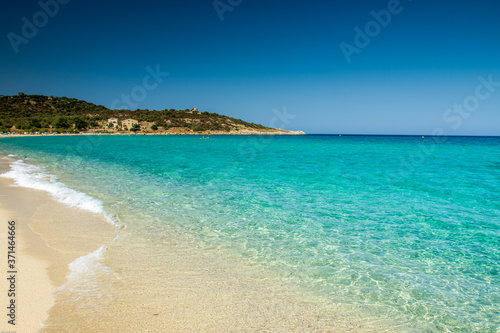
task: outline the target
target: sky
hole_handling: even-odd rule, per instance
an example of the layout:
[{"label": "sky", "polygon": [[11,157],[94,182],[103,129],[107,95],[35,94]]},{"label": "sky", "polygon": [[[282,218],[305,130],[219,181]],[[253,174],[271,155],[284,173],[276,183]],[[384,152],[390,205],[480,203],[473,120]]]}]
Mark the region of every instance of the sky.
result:
[{"label": "sky", "polygon": [[453,1],[401,0],[356,0],[346,1],[324,0],[136,0],[107,1],[81,0],[4,0],[0,8],[0,95],[14,95],[19,92],[76,98],[113,108],[162,110],[192,108],[222,114],[271,127],[326,134],[500,135],[500,4],[498,0]]}]

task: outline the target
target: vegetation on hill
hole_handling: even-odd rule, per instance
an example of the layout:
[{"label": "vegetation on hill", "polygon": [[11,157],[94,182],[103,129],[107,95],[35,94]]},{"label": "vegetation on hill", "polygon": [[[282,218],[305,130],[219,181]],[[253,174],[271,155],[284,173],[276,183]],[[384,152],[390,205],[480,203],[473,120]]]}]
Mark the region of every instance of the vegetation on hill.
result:
[{"label": "vegetation on hill", "polygon": [[[183,128],[187,131],[197,132],[206,131],[222,131],[229,132],[247,128],[259,130],[269,130],[269,128],[256,124],[214,113],[193,111],[189,109],[181,110],[167,109],[159,111],[141,110],[132,111],[128,110],[112,110],[103,106],[72,98],[37,95],[27,95],[20,93],[14,96],[6,96],[0,95],[0,131],[5,132],[11,131],[48,132],[81,131],[155,131],[160,130],[167,131],[171,128]],[[126,119],[138,120],[139,124],[128,128],[121,123]],[[110,124],[109,120],[113,118],[118,119],[117,125]]]}]

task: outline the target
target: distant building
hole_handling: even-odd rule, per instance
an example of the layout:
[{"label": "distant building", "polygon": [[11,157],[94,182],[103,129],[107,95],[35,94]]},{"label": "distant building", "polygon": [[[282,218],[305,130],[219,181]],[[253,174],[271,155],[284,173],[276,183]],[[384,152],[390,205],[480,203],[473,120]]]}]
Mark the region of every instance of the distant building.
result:
[{"label": "distant building", "polygon": [[193,112],[195,111],[198,112],[198,108],[194,108],[190,111]]},{"label": "distant building", "polygon": [[125,128],[129,129],[133,127],[133,125],[138,124],[140,123],[136,120],[134,119],[124,119],[126,120],[122,121],[122,126]]},{"label": "distant building", "polygon": [[109,118],[108,121],[108,126],[111,123],[114,125],[112,126],[116,128],[118,125],[118,119],[116,118]]}]

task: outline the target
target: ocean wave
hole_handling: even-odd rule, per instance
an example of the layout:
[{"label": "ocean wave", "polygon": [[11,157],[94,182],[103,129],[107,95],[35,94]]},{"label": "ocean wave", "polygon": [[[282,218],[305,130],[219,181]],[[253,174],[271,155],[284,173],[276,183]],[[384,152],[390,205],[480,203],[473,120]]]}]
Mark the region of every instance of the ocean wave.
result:
[{"label": "ocean wave", "polygon": [[89,254],[78,258],[69,264],[69,268],[70,272],[67,276],[68,282],[74,283],[83,279],[87,280],[91,277],[99,273],[111,274],[112,270],[108,267],[102,264],[101,261],[103,259],[103,255],[108,248],[105,246],[101,246],[100,248]]},{"label": "ocean wave", "polygon": [[70,188],[58,181],[56,176],[46,173],[41,167],[26,163],[21,159],[11,163],[11,170],[0,175],[0,177],[9,178],[14,180],[17,186],[40,190],[48,192],[56,201],[91,212],[104,215],[109,222],[118,226],[117,223],[110,213],[105,210],[101,201],[86,194]]},{"label": "ocean wave", "polygon": [[59,287],[55,295],[57,299],[61,294],[65,302],[73,302],[77,309],[81,310],[103,306],[111,301],[113,296],[108,289],[104,287],[102,278],[106,279],[106,277],[113,273],[112,269],[102,263],[104,253],[108,250],[106,246],[102,246],[95,251],[80,257],[69,264],[69,272],[66,277],[66,282]]},{"label": "ocean wave", "polygon": [[17,156],[13,154],[9,154],[7,155],[2,157],[3,160],[12,160],[10,159]]}]

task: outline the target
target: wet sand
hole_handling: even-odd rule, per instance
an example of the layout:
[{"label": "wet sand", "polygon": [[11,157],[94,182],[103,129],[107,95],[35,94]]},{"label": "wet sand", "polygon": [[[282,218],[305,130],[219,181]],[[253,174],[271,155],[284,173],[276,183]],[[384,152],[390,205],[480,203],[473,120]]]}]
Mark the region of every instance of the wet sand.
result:
[{"label": "wet sand", "polygon": [[[29,238],[35,238],[35,235],[25,236],[28,231],[25,225],[16,224],[16,230],[16,268],[15,295],[15,326],[8,322],[11,318],[3,315],[0,324],[0,331],[34,332],[41,327],[41,323],[46,319],[48,310],[51,306],[53,302],[52,294],[55,290],[55,285],[51,282],[47,270],[50,262],[27,255],[27,243],[32,243]],[[3,251],[7,252],[7,233],[8,221],[20,221],[19,215],[5,209],[4,204],[0,210],[0,216],[1,226],[0,235],[2,242]],[[3,307],[10,304],[11,297],[8,297],[8,291],[10,288],[10,283],[7,279],[11,274],[7,273],[6,263],[2,263],[3,272],[0,286],[1,294],[0,301]],[[3,191],[1,195],[5,195]]]},{"label": "wet sand", "polygon": [[[117,229],[102,216],[56,202],[46,192],[11,186],[13,181],[0,177],[0,202],[4,211],[2,217],[2,238],[6,237],[8,219],[15,219],[18,227],[19,308],[17,332],[156,332],[345,332],[388,331],[375,323],[370,323],[357,311],[333,304],[319,305],[318,299],[299,293],[270,276],[239,262],[221,250],[199,248],[173,235],[155,237],[154,231],[141,230],[140,226]],[[14,330],[4,320],[0,325],[1,330]],[[4,173],[8,166],[4,159],[0,166]],[[2,291],[2,304],[6,304],[5,295]]]},{"label": "wet sand", "polygon": [[[355,331],[359,327],[354,320],[341,311],[326,311],[318,306],[313,300],[291,292],[271,279],[249,269],[243,269],[236,263],[226,258],[215,258],[211,255],[205,255],[181,244],[148,243],[148,248],[140,241],[126,237],[115,242],[106,253],[106,265],[112,269],[112,273],[95,276],[93,282],[98,285],[99,292],[89,291],[96,295],[91,302],[75,301],[79,292],[67,291],[64,297],[66,302],[54,305],[47,323],[51,331],[74,332],[217,332],[341,332]],[[66,318],[57,322],[56,318]]]},{"label": "wet sand", "polygon": [[[15,295],[16,309],[16,326],[9,324],[6,316],[2,316],[0,327],[1,331],[35,332],[41,328],[43,323],[47,318],[49,309],[53,306],[57,289],[66,282],[69,271],[68,264],[80,257],[92,252],[104,244],[111,242],[115,235],[115,228],[100,215],[90,213],[56,202],[46,192],[13,186],[14,182],[10,179],[0,178],[0,236],[5,258],[2,263],[2,274],[8,274],[6,265],[8,221],[16,221],[16,291]],[[0,287],[0,301],[3,306],[9,304],[11,298],[6,294],[9,288],[7,279],[2,277]],[[7,160],[0,160],[0,174],[9,170]]]}]

